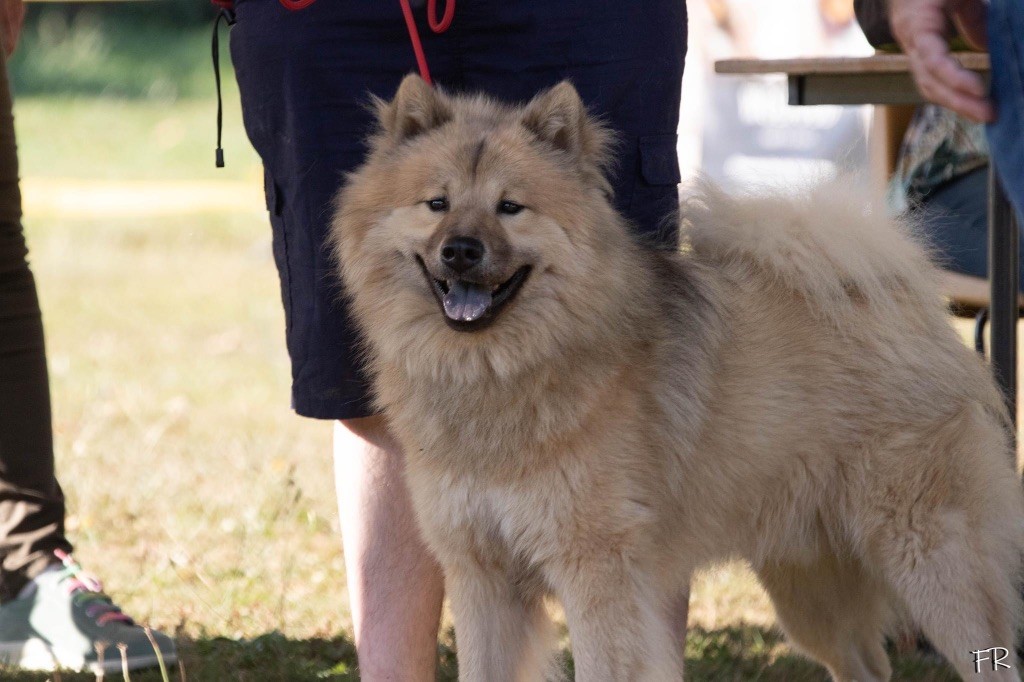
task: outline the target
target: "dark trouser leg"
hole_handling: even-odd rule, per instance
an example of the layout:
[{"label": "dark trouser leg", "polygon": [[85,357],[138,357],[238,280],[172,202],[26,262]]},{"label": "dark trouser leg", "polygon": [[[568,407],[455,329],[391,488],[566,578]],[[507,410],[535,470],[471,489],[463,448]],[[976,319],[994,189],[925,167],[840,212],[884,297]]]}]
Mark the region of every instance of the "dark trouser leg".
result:
[{"label": "dark trouser leg", "polygon": [[64,536],[64,498],[55,477],[49,391],[41,315],[33,277],[26,260],[27,250],[21,223],[21,198],[18,183],[18,164],[10,93],[4,59],[0,50],[0,602],[13,598],[29,579],[54,561],[53,549],[71,550]]}]

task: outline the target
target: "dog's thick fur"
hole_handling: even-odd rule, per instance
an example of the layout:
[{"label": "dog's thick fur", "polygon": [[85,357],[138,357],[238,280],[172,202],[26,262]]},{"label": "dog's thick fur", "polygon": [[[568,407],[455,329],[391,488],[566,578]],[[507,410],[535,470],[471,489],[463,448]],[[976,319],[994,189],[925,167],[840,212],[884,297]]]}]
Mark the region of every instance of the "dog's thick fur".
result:
[{"label": "dog's thick fur", "polygon": [[[351,175],[339,196],[333,238],[355,318],[363,331],[377,399],[407,454],[407,480],[424,537],[443,567],[454,613],[462,680],[535,680],[550,674],[545,596],[552,593],[564,606],[580,680],[679,680],[682,655],[671,631],[672,605],[697,567],[731,557],[747,558],[775,603],[780,622],[794,643],[842,681],[873,682],[891,677],[882,635],[894,612],[904,610],[966,679],[1018,680],[1017,671],[974,671],[972,651],[1000,646],[1013,651],[1021,611],[1018,582],[1024,537],[1024,504],[1013,464],[1005,406],[983,362],[960,342],[948,323],[926,252],[901,227],[836,187],[776,199],[733,199],[707,187],[702,199],[683,208],[686,249],[674,254],[638,246],[608,200],[606,132],[588,116],[575,90],[564,82],[520,108],[439,92],[410,76],[391,102],[377,102],[380,123],[367,164]],[[488,250],[474,280],[494,287],[526,264],[533,268],[515,299],[484,330],[460,332],[448,324],[429,283],[452,277],[437,252],[452,235],[478,237]],[[495,210],[504,199],[526,206],[516,214]]]}]

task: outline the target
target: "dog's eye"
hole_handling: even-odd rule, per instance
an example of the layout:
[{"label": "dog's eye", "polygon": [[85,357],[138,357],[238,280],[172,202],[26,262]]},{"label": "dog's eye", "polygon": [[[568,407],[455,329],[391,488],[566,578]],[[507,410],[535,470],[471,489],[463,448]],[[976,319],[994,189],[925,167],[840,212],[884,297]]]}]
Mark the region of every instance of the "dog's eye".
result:
[{"label": "dog's eye", "polygon": [[521,205],[511,201],[505,200],[500,202],[497,209],[499,214],[514,215],[520,212],[524,207]]},{"label": "dog's eye", "polygon": [[440,212],[447,211],[449,207],[448,199],[444,197],[439,197],[429,200],[426,202],[430,210],[436,212]]}]

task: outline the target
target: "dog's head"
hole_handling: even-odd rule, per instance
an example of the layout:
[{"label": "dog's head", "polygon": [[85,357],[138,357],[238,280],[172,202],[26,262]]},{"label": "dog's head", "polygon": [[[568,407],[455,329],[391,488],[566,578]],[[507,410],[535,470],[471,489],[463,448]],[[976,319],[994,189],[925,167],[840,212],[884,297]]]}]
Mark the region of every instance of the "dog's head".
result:
[{"label": "dog's head", "polygon": [[332,239],[356,317],[376,353],[389,351],[396,359],[416,350],[402,340],[441,346],[448,354],[487,348],[489,365],[508,363],[517,348],[530,358],[568,345],[571,333],[584,333],[587,324],[609,301],[604,288],[622,277],[617,265],[630,238],[610,202],[611,188],[604,174],[609,160],[609,132],[589,116],[576,90],[567,82],[560,83],[521,107],[506,106],[479,96],[452,96],[433,88],[417,76],[407,76],[390,102],[375,101],[379,124],[365,165],[350,175],[338,198]]}]

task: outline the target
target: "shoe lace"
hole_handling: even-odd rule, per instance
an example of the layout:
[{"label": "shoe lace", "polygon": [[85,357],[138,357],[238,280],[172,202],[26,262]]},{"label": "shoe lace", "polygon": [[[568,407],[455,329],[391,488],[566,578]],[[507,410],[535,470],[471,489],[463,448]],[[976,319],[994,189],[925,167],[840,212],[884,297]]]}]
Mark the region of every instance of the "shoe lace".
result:
[{"label": "shoe lace", "polygon": [[120,622],[135,626],[134,621],[127,615],[103,592],[102,583],[93,575],[83,570],[78,562],[69,554],[58,549],[53,552],[63,565],[59,581],[72,596],[73,602],[81,606],[86,616],[102,626],[112,622]]}]

